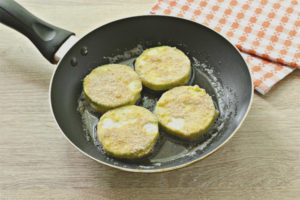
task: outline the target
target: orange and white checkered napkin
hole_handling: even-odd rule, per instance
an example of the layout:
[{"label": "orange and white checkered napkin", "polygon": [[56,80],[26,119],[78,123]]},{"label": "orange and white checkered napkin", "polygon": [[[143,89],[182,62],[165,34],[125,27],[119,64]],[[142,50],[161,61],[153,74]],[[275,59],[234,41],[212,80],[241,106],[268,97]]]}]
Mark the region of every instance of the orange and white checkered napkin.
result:
[{"label": "orange and white checkered napkin", "polygon": [[290,73],[296,68],[300,68],[300,2],[293,0],[158,0],[151,10],[150,14],[171,15],[186,18],[208,26],[225,36],[243,52],[244,57],[252,71],[255,89],[262,94],[267,93],[278,81],[282,79]]}]

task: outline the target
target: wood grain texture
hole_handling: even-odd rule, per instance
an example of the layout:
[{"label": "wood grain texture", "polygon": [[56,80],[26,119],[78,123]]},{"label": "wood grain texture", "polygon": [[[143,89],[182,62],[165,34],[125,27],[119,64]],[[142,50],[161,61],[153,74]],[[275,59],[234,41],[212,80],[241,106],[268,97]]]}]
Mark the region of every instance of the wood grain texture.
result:
[{"label": "wood grain texture", "polygon": [[[110,199],[265,199],[300,199],[300,71],[295,72],[280,83],[266,96],[255,95],[252,109],[244,124],[232,140],[216,153],[202,161],[191,166],[178,170],[164,173],[152,174],[140,174],[124,172],[101,165],[83,155],[70,145],[60,133],[51,114],[48,103],[48,86],[54,66],[47,63],[29,41],[18,33],[0,24],[0,167],[0,199]],[[23,5],[38,16],[56,25],[74,31],[79,37],[102,24],[118,18],[146,13],[155,0],[88,0],[54,0],[45,2],[41,0],[18,0]]]}]

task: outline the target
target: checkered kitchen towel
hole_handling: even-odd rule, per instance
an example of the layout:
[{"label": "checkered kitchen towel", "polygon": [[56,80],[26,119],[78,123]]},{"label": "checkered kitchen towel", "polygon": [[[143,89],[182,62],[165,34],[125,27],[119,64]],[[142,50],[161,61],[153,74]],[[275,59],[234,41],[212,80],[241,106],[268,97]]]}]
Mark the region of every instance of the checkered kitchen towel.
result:
[{"label": "checkered kitchen towel", "polygon": [[186,18],[208,26],[225,36],[243,52],[244,57],[251,69],[254,80],[255,89],[262,94],[266,93],[279,81],[289,74],[296,68],[300,68],[300,1],[294,0],[158,0],[151,10],[150,14],[171,15]]}]

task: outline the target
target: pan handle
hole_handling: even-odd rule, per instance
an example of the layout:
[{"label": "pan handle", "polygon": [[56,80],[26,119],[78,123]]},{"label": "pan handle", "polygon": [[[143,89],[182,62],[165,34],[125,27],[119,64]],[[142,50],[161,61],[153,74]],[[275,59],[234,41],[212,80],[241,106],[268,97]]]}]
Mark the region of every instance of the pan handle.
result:
[{"label": "pan handle", "polygon": [[68,31],[54,26],[38,18],[32,14],[16,2],[13,0],[0,0],[0,22],[20,32],[30,39],[33,43],[39,50],[44,57],[49,61],[54,64],[57,62],[54,59],[54,54],[64,42],[66,40],[72,35],[74,35],[74,33]]}]

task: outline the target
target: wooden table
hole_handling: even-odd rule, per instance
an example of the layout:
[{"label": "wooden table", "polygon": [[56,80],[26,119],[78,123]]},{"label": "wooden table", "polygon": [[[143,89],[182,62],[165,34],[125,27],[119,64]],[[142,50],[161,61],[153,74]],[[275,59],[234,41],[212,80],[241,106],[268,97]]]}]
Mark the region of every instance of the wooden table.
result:
[{"label": "wooden table", "polygon": [[[188,167],[178,170],[164,173],[150,174],[141,174],[124,172],[104,166],[86,157],[69,144],[59,131],[51,114],[48,103],[48,87],[52,72],[55,67],[47,62],[27,39],[18,33],[0,24],[0,158],[0,199],[122,199],[255,199],[300,199],[300,71],[296,71],[275,87],[265,96],[255,94],[253,106],[245,123],[233,139],[220,150],[208,158]],[[94,28],[112,20],[128,16],[146,13],[155,0],[88,0],[53,0],[46,3],[42,0],[18,0],[21,4],[40,17],[56,25],[73,31],[81,36]]]}]

